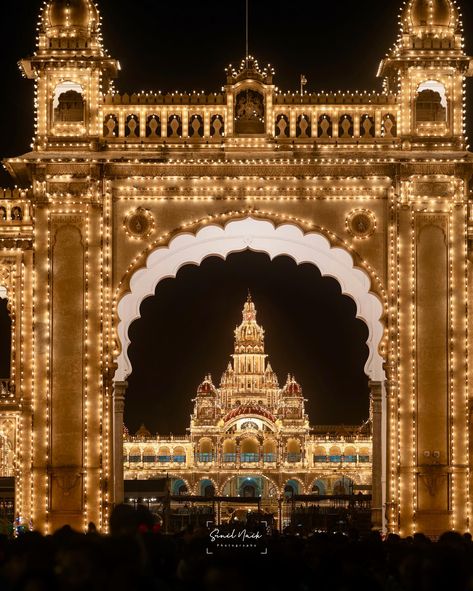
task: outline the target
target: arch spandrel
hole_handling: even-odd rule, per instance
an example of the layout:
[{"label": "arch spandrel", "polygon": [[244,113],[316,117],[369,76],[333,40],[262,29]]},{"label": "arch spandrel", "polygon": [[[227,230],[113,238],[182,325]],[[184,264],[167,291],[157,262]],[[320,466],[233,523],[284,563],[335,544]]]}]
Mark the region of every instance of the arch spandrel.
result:
[{"label": "arch spandrel", "polygon": [[366,373],[372,381],[384,381],[383,360],[379,351],[384,329],[382,324],[383,306],[380,300],[371,290],[371,279],[365,271],[356,267],[351,253],[339,247],[332,247],[328,239],[316,231],[306,233],[293,223],[285,223],[276,227],[271,221],[248,216],[242,219],[229,221],[224,227],[212,224],[202,228],[194,234],[187,232],[175,236],[167,246],[159,247],[147,256],[146,266],[137,270],[130,279],[130,291],[123,296],[118,304],[118,335],[121,345],[121,352],[117,359],[116,381],[123,382],[131,373],[132,369],[128,354],[129,339],[128,332],[131,323],[140,317],[140,304],[146,298],[154,295],[156,286],[163,279],[175,276],[181,267],[188,264],[200,265],[206,257],[218,256],[224,259],[231,253],[247,250],[266,253],[271,259],[283,255],[291,257],[297,264],[309,263],[315,265],[323,275],[333,277],[340,284],[342,293],[351,297],[356,304],[357,316],[366,323],[369,333],[367,342],[369,353],[365,368]]}]

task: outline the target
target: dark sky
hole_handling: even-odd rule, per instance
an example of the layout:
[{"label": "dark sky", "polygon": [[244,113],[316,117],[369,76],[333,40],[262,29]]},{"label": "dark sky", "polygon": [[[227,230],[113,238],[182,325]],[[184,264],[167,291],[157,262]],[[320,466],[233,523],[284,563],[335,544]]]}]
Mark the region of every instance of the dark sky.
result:
[{"label": "dark sky", "polygon": [[[158,296],[143,303],[143,319],[132,326],[132,354],[135,370],[130,380],[126,417],[132,431],[144,420],[152,431],[182,433],[189,422],[190,400],[203,374],[210,369],[218,380],[232,350],[233,328],[240,319],[241,306],[248,287],[253,291],[260,318],[267,331],[267,349],[281,382],[288,371],[295,371],[308,398],[311,421],[316,423],[361,421],[367,414],[367,388],[363,368],[366,357],[366,327],[354,318],[353,302],[341,296],[334,280],[320,278],[313,267],[299,267],[285,259],[271,263],[262,255],[233,255],[227,263],[209,258],[200,268],[185,267],[175,279],[158,285]],[[307,0],[250,0],[250,50],[263,65],[270,61],[276,70],[275,83],[283,90],[298,90],[300,73],[308,77],[307,91],[381,89],[381,81],[375,78],[378,63],[395,40],[398,32],[398,15],[402,0],[362,0],[348,3]],[[244,55],[244,0],[222,1],[100,0],[105,45],[123,67],[116,87],[121,91],[160,90],[194,90],[219,91],[225,80],[224,68],[230,63],[238,64]],[[0,64],[3,74],[0,97],[0,157],[16,156],[29,149],[33,128],[33,82],[22,79],[16,61],[34,52],[37,16],[43,0],[6,1],[2,4],[3,16],[0,20]],[[462,0],[467,51],[473,55],[473,3]],[[0,186],[12,181],[0,170]],[[150,375],[138,367],[147,365],[145,355],[152,366]],[[331,344],[330,334],[346,340]]]}]

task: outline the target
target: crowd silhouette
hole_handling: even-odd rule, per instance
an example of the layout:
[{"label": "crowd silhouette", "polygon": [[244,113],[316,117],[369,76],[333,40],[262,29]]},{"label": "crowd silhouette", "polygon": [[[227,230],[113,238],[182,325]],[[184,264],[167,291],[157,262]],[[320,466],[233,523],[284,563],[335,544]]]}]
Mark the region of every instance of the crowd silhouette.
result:
[{"label": "crowd silhouette", "polygon": [[208,529],[188,527],[177,534],[165,535],[147,508],[119,505],[110,518],[110,535],[101,535],[91,523],[86,534],[79,533],[66,526],[47,537],[37,532],[26,532],[13,539],[0,538],[0,590],[5,591],[132,591],[136,590],[189,591],[235,591],[267,589],[272,591],[349,590],[378,591],[473,591],[473,543],[470,535],[447,531],[436,542],[420,534],[404,539],[392,534],[385,539],[376,531],[362,537],[354,530],[344,534],[313,533],[300,527],[290,527],[282,534],[275,532],[268,534],[264,541],[265,551],[249,551],[242,548],[219,550],[209,546]]}]

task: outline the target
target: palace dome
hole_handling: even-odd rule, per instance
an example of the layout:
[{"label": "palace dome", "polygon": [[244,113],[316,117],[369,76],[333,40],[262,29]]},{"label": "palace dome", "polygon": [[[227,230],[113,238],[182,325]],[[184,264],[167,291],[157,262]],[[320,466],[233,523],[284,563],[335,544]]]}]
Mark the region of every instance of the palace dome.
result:
[{"label": "palace dome", "polygon": [[43,15],[43,26],[49,29],[69,30],[80,29],[94,32],[98,29],[99,21],[99,17],[97,8],[92,0],[52,0],[45,8]]},{"label": "palace dome", "polygon": [[441,27],[456,28],[458,24],[458,12],[452,0],[411,0],[406,9],[406,18],[408,29],[423,27]]}]

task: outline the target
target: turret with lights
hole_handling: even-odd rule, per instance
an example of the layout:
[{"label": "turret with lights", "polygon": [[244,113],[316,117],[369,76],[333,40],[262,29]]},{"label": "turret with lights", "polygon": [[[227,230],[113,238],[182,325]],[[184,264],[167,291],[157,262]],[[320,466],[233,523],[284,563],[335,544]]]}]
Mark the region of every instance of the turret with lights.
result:
[{"label": "turret with lights", "polygon": [[55,148],[74,138],[76,147],[83,149],[89,146],[92,139],[99,137],[102,133],[99,111],[103,93],[109,92],[111,80],[117,76],[119,65],[117,61],[110,58],[104,50],[100,30],[100,15],[93,0],[51,0],[45,3],[41,11],[38,28],[37,49],[34,55],[19,62],[25,77],[35,80],[36,86],[35,98],[36,120],[35,147],[39,149]]},{"label": "turret with lights", "polygon": [[402,117],[400,133],[408,143],[404,147],[415,146],[416,138],[421,137],[423,142],[431,138],[436,145],[459,147],[463,145],[464,129],[464,81],[466,76],[470,75],[470,58],[465,55],[462,34],[461,16],[453,0],[409,0],[403,8],[401,14],[401,30],[397,43],[380,65],[379,76],[384,77],[386,90],[399,95]]}]

